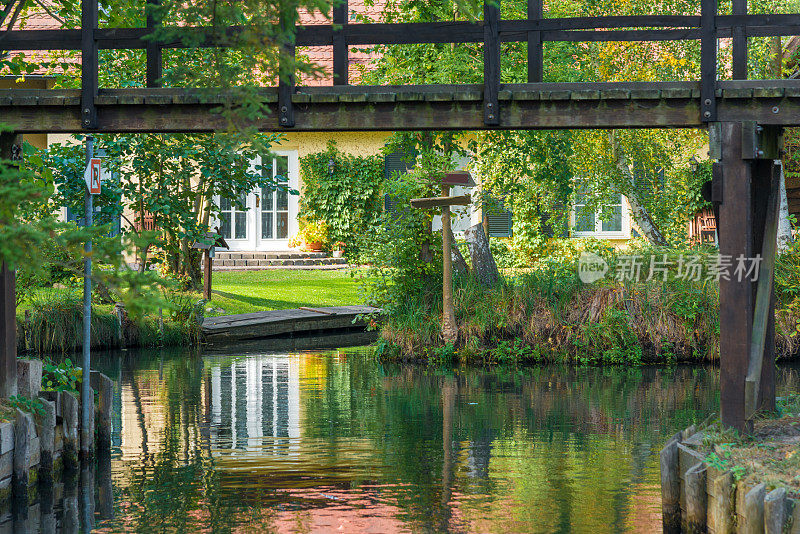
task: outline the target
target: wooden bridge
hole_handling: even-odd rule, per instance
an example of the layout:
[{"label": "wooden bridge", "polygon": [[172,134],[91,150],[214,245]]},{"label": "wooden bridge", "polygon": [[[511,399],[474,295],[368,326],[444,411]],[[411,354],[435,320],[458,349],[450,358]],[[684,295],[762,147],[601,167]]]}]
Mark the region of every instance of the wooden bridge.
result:
[{"label": "wooden bridge", "polygon": [[[747,0],[732,0],[732,15],[719,15],[717,0],[700,0],[700,14],[608,17],[543,18],[542,0],[528,0],[526,20],[500,20],[499,2],[486,2],[482,21],[381,24],[350,24],[346,1],[333,8],[333,25],[296,27],[297,13],[284,12],[277,24],[294,36],[279,44],[284,61],[290,61],[297,46],[332,46],[334,87],[297,88],[292,75],[283,75],[277,87],[263,89],[263,101],[273,113],[255,125],[263,130],[324,131],[369,130],[595,128],[668,128],[709,127],[715,168],[711,199],[718,213],[721,255],[764,256],[761,282],[722,280],[720,284],[721,382],[722,421],[743,430],[757,408],[771,408],[774,403],[774,352],[771,340],[774,332],[772,278],[778,178],[773,163],[781,151],[781,127],[800,125],[800,84],[793,80],[747,81],[748,37],[800,35],[800,14],[747,14]],[[161,23],[148,11],[146,28],[98,28],[98,0],[82,0],[82,27],[78,29],[4,32],[0,44],[4,50],[81,50],[81,89],[76,91],[0,91],[2,121],[17,132],[197,132],[217,130],[228,124],[212,111],[233,98],[224,92],[160,88],[163,49],[187,46],[181,37],[165,43],[149,38]],[[543,84],[543,43],[549,41],[664,41],[700,40],[700,80],[656,83]],[[483,84],[385,87],[348,86],[348,46],[406,43],[483,43]],[[145,49],[147,88],[135,89],[100,89],[98,82],[98,49]],[[0,289],[0,396],[9,394],[15,373],[14,274],[3,266]],[[527,84],[500,84],[502,42],[527,43]],[[218,28],[186,27],[173,29],[199,47],[235,46],[241,27]],[[732,81],[718,80],[717,48],[720,38],[732,39]],[[12,154],[13,134],[0,137],[0,156]]]},{"label": "wooden bridge", "polygon": [[[533,83],[500,85],[497,98],[498,116],[494,124],[487,124],[484,117],[485,87],[476,85],[296,87],[291,97],[294,120],[292,131],[447,130],[583,128],[646,128],[650,127],[703,128],[700,82],[629,82],[625,83]],[[224,94],[182,89],[141,88],[99,90],[93,101],[97,117],[97,130],[105,132],[209,132],[226,128],[225,119],[212,110],[231,101]],[[754,121],[763,125],[800,126],[800,80],[719,81],[714,94],[718,120],[722,122]],[[0,89],[0,112],[6,124],[13,124],[18,132],[83,133],[80,90],[42,90]],[[286,131],[275,118],[280,115],[278,88],[264,88],[263,99],[272,113],[255,124],[261,131]]]}]

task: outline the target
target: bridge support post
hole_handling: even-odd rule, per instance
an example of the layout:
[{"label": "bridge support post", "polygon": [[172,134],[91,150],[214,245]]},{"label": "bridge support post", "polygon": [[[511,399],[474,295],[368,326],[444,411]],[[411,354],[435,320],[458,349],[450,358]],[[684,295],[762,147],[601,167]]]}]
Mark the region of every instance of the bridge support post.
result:
[{"label": "bridge support post", "polygon": [[[7,398],[17,394],[17,362],[16,313],[16,301],[15,270],[11,269],[8,264],[0,261],[0,398]],[[0,138],[0,158],[11,161],[14,157],[14,145],[19,141],[15,133],[1,133]]]},{"label": "bridge support post", "polygon": [[[774,293],[772,278],[775,258],[774,247],[768,245],[775,237],[768,230],[776,214],[769,204],[775,201],[777,184],[773,161],[754,144],[754,129],[743,123],[720,123],[719,128],[720,161],[715,170],[714,200],[720,206],[718,223],[720,266],[728,266],[720,279],[720,361],[721,419],[723,424],[743,432],[750,430],[752,409],[748,409],[746,401],[746,379],[755,358],[760,364],[757,408],[773,409],[775,397],[774,374]],[[780,132],[776,129],[759,129],[758,143],[779,148]],[[767,282],[762,284],[767,292],[765,297],[757,299],[757,278],[769,275]],[[761,314],[756,311],[756,300],[763,302]],[[751,267],[757,268],[757,273],[747,272]],[[742,264],[747,270],[740,271]]]}]

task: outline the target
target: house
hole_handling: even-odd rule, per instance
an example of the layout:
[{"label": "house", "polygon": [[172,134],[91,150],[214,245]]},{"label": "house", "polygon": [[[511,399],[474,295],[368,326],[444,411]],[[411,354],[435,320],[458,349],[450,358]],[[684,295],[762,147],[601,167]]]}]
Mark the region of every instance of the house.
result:
[{"label": "house", "polygon": [[[299,231],[299,197],[288,193],[284,188],[273,189],[258,187],[237,199],[215,198],[220,211],[219,219],[210,225],[219,227],[220,232],[234,252],[288,251],[290,239]],[[291,190],[303,191],[299,162],[304,156],[325,150],[330,141],[334,141],[340,151],[354,155],[373,155],[381,153],[390,134],[386,132],[364,132],[320,133],[292,132],[289,128],[280,142],[272,147],[271,161],[254,161],[253,164],[271,168],[273,180]],[[299,47],[296,51],[321,66],[326,75],[321,78],[302,77],[299,81],[300,86],[331,85],[333,66],[332,47]],[[386,1],[350,0],[349,7],[351,20],[379,19]],[[43,12],[29,16],[26,20],[26,29],[51,29],[59,27],[59,23]],[[132,226],[153,229],[154,221],[149,213],[124,213],[122,227]],[[374,56],[352,47],[349,56],[351,77],[357,75],[357,66],[367,66]],[[71,136],[49,134],[36,139],[34,144],[43,148],[54,143],[75,142]],[[313,15],[301,9],[298,22],[305,25],[326,24],[330,21],[318,14]],[[27,76],[24,87],[52,87],[53,78]],[[399,169],[397,155],[388,154],[386,158],[387,176]],[[472,219],[471,211],[456,219],[455,230],[464,230]],[[29,52],[31,56],[38,57],[36,52]],[[68,219],[69,215],[65,210],[64,217]]]}]

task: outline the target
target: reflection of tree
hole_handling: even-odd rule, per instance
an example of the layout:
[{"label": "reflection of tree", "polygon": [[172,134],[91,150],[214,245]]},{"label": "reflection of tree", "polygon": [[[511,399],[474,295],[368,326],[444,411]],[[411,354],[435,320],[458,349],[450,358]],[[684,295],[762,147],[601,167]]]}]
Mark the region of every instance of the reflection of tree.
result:
[{"label": "reflection of tree", "polygon": [[[406,519],[424,529],[441,529],[467,518],[463,510],[453,516],[451,494],[463,494],[475,498],[483,509],[498,509],[498,518],[516,514],[519,520],[527,519],[563,532],[591,516],[600,530],[615,525],[622,529],[630,507],[628,490],[643,480],[645,470],[663,438],[716,409],[716,373],[699,369],[615,369],[546,367],[525,370],[472,372],[447,377],[422,368],[377,366],[367,360],[351,359],[342,365],[329,360],[321,392],[304,399],[303,436],[325,439],[332,436],[334,453],[345,462],[348,439],[371,437],[374,441],[374,464],[384,466],[374,475],[400,484],[393,492],[394,500],[407,514]],[[469,449],[459,456],[456,447],[448,448],[448,443],[465,443]],[[513,488],[497,486],[503,478],[512,479]],[[510,503],[486,494],[512,495]]]},{"label": "reflection of tree", "polygon": [[[420,367],[380,365],[368,358],[303,355],[300,404],[300,445],[296,456],[261,458],[256,454],[245,459],[265,471],[223,468],[212,459],[208,427],[209,367],[234,365],[234,360],[204,360],[166,357],[159,380],[159,361],[137,356],[121,380],[134,387],[135,425],[145,425],[150,444],[142,458],[124,461],[119,489],[117,521],[127,531],[230,531],[251,521],[261,530],[275,527],[275,518],[300,508],[311,517],[315,509],[346,505],[325,495],[362,494],[359,506],[389,509],[413,531],[467,530],[517,531],[531,529],[559,532],[584,527],[586,531],[624,530],[631,522],[634,506],[658,507],[656,451],[667,436],[716,410],[718,383],[716,371],[698,368],[656,369],[543,368],[440,371]],[[797,387],[797,374],[788,374],[788,381]]]}]

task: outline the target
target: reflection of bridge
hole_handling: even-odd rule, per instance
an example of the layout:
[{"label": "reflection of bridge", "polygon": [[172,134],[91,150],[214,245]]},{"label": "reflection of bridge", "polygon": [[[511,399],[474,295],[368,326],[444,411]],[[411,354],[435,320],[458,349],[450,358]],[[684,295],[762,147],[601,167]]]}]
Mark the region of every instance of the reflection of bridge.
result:
[{"label": "reflection of bridge", "polygon": [[[212,450],[223,449],[252,450],[262,454],[268,444],[280,449],[285,453],[298,445],[291,445],[289,440],[300,437],[300,412],[299,359],[277,356],[252,356],[246,359],[219,365],[212,365],[210,371],[210,387],[205,389],[209,396],[205,401],[207,411],[210,415],[210,446]],[[272,439],[267,442],[261,438],[288,438],[284,440]]]}]

